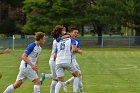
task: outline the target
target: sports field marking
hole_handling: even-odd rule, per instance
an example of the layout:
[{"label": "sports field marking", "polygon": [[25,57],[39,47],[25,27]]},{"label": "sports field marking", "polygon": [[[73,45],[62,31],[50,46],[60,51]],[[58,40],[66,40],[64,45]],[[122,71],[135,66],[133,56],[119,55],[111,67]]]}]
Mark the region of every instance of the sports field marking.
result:
[{"label": "sports field marking", "polygon": [[126,65],[123,67],[116,68],[119,69],[138,69],[138,66],[134,65]]}]

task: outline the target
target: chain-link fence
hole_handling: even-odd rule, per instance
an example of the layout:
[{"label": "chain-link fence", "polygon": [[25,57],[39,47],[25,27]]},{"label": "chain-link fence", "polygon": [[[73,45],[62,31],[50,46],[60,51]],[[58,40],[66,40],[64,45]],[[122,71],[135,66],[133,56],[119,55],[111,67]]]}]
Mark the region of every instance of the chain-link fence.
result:
[{"label": "chain-link fence", "polygon": [[[128,36],[105,36],[101,37],[83,37],[85,38],[81,37],[79,38],[81,41],[81,46],[85,47],[89,47],[104,48],[136,48],[140,47],[140,37]],[[137,41],[137,45],[136,43]]]},{"label": "chain-link fence", "polygon": [[[136,41],[140,41],[140,37],[126,36],[104,36],[100,38],[100,44],[99,41],[99,37],[93,36],[95,37],[81,37],[77,38],[79,39],[81,43],[81,47],[102,48],[136,48],[140,47],[140,44],[136,44]],[[18,48],[24,48],[30,43],[34,41],[34,38],[33,37],[21,39],[22,38],[17,38],[13,39],[12,37],[1,37],[0,40],[0,48],[12,48],[10,49],[15,48],[15,49]],[[46,41],[45,46],[50,47],[52,46],[53,39],[51,38],[47,38]]]}]

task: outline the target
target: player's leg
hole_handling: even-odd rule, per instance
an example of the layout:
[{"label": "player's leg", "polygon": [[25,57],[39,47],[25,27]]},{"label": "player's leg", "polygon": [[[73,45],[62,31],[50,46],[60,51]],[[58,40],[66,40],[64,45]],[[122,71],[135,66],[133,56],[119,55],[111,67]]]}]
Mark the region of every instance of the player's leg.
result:
[{"label": "player's leg", "polygon": [[54,80],[53,79],[50,87],[50,93],[55,93],[55,87],[58,81]]},{"label": "player's leg", "polygon": [[26,68],[25,72],[24,73],[25,76],[31,80],[32,80],[32,81],[34,84],[34,93],[40,93],[40,81],[37,73],[31,68]]},{"label": "player's leg", "polygon": [[74,78],[73,89],[73,93],[76,93],[78,89],[79,81],[79,74],[77,70],[74,66],[73,64],[70,64],[66,65],[67,69],[66,67],[67,71],[68,71],[72,74]]},{"label": "player's leg", "polygon": [[25,79],[26,81],[26,78],[23,74],[22,70],[20,70],[19,74],[17,76],[16,82],[13,84],[9,85],[3,93],[11,93],[14,89],[19,88],[22,84]]},{"label": "player's leg", "polygon": [[64,71],[63,64],[60,64],[56,65],[56,73],[58,78],[58,82],[55,87],[55,93],[59,93],[61,86],[64,86]]},{"label": "player's leg", "polygon": [[[80,93],[84,93],[82,80],[82,76],[78,77],[80,78],[79,81],[79,85],[78,85],[80,92]],[[70,79],[65,82],[65,84],[66,86],[74,81],[74,77],[71,77]]]},{"label": "player's leg", "polygon": [[35,79],[33,80],[34,86],[34,93],[40,93],[40,81],[38,77],[37,79]]},{"label": "player's leg", "polygon": [[77,70],[78,71],[80,76],[79,79],[79,87],[80,93],[84,93],[82,80],[82,76],[80,68],[77,62],[76,61],[76,65],[75,66]]},{"label": "player's leg", "polygon": [[58,81],[58,79],[56,73],[55,67],[55,63],[54,61],[51,67],[51,71],[53,78],[52,76],[52,81],[50,89],[50,93],[55,93],[55,87]]},{"label": "player's leg", "polygon": [[84,93],[82,80],[82,76],[80,76],[79,85],[79,87],[80,93]]},{"label": "player's leg", "polygon": [[18,81],[17,81],[13,84],[9,85],[3,93],[11,93],[14,89],[18,88],[22,85],[22,81],[20,80]]},{"label": "player's leg", "polygon": [[77,93],[78,88],[79,84],[79,75],[78,71],[75,71],[75,72],[71,74],[74,76],[73,89],[73,93]]},{"label": "player's leg", "polygon": [[59,93],[61,86],[64,86],[64,77],[58,77],[58,82],[55,87],[55,93]]},{"label": "player's leg", "polygon": [[54,60],[50,60],[49,62],[51,73],[52,74],[41,73],[42,75],[42,77],[40,78],[41,86],[46,78],[52,79],[53,77],[53,73],[55,69],[55,64]]},{"label": "player's leg", "polygon": [[40,80],[41,86],[46,78],[52,79],[53,75],[54,74],[51,74],[41,73],[41,77]]},{"label": "player's leg", "polygon": [[74,81],[74,77],[69,78],[66,82],[65,80],[65,83],[66,85],[70,84]]}]

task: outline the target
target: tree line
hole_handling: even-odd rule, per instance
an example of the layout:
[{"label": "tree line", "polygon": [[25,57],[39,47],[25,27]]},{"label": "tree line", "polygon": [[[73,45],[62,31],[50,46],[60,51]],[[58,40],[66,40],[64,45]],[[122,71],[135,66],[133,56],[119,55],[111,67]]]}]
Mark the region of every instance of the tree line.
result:
[{"label": "tree line", "polygon": [[[67,29],[72,25],[74,25],[81,29],[81,33],[85,31],[82,30],[83,26],[88,24],[92,24],[95,29],[95,32],[99,35],[98,42],[100,45],[102,38],[102,31],[104,26],[112,26],[116,25],[120,26],[123,25],[124,27],[128,27],[132,29],[135,29],[136,33],[135,36],[140,36],[140,11],[139,13],[140,7],[140,0],[11,0],[13,1],[7,0],[0,0],[1,2],[11,6],[14,7],[21,7],[26,15],[26,19],[20,27],[20,32],[28,34],[32,34],[37,31],[41,31],[50,34],[50,33],[55,25],[60,24],[64,25]],[[136,43],[140,43],[140,42],[139,38],[136,38]]]}]

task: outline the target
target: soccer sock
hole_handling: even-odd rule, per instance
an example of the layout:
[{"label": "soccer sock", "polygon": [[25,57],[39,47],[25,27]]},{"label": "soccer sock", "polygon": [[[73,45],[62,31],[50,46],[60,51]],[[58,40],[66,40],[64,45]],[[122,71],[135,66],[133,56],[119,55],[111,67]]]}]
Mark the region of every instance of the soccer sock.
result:
[{"label": "soccer sock", "polygon": [[59,93],[60,89],[64,82],[58,81],[58,82],[55,87],[55,93]]},{"label": "soccer sock", "polygon": [[74,79],[73,88],[73,93],[77,93],[79,82],[79,77],[75,77]]},{"label": "soccer sock", "polygon": [[52,81],[50,89],[50,93],[55,93],[55,87],[57,83],[57,81],[53,80]]},{"label": "soccer sock", "polygon": [[80,93],[84,93],[82,80],[82,75],[79,80],[79,87]]},{"label": "soccer sock", "polygon": [[74,78],[75,77],[72,77],[66,81],[65,84],[67,85],[73,82]]},{"label": "soccer sock", "polygon": [[67,84],[66,86],[65,82],[62,83],[64,91],[65,92],[67,92]]},{"label": "soccer sock", "polygon": [[52,79],[53,77],[53,75],[51,74],[45,74],[45,78],[49,78]]},{"label": "soccer sock", "polygon": [[40,93],[40,85],[34,85],[34,93]]},{"label": "soccer sock", "polygon": [[9,85],[3,93],[10,93],[14,90],[14,86],[13,85]]}]

